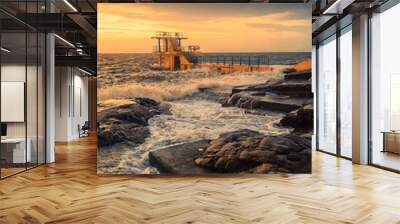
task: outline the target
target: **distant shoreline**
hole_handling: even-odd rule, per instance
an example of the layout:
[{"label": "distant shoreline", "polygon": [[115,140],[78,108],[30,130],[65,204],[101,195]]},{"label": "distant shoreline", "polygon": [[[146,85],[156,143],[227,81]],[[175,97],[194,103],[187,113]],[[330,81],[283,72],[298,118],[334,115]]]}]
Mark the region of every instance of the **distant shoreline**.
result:
[{"label": "distant shoreline", "polygon": [[[310,54],[310,57],[312,52],[311,51],[309,52],[201,52],[200,55],[203,54]],[[154,53],[152,52],[132,52],[130,53],[98,53],[98,55],[137,55],[145,55]]]},{"label": "distant shoreline", "polygon": [[[196,54],[198,62],[207,63],[216,63],[216,62],[228,64],[247,64],[256,65],[260,64],[271,65],[292,65],[311,58],[311,52],[256,52],[252,53],[248,52],[238,53],[224,52],[220,52],[208,53],[200,52]],[[146,57],[150,56],[154,58],[152,53],[118,53],[116,54],[98,54],[98,59],[100,60],[110,58],[114,60],[120,59],[123,60],[127,60],[130,56],[135,57]],[[101,62],[99,65],[101,66]]]}]

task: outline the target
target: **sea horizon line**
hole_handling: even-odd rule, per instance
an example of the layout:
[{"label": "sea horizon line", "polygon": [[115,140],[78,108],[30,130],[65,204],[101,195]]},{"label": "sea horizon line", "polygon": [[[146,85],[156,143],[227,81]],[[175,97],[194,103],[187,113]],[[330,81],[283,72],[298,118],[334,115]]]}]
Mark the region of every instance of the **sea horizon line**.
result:
[{"label": "sea horizon line", "polygon": [[[238,52],[234,51],[236,52],[199,52],[199,54],[256,54],[275,53],[307,53],[311,54],[311,51],[307,52],[308,51],[287,51],[289,52],[282,51],[278,51],[260,52]],[[152,54],[156,52],[114,52],[108,52],[106,53],[98,53],[98,55],[113,54]]]}]

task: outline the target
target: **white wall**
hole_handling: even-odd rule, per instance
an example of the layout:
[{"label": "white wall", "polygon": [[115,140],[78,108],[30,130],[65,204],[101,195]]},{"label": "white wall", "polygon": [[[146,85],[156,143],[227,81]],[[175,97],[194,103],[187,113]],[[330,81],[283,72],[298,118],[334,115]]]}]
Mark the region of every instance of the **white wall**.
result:
[{"label": "white wall", "polygon": [[[5,108],[1,110],[1,122],[25,122],[24,116],[25,106],[25,82],[7,82],[1,81],[1,108]],[[33,106],[36,108],[36,105]]]},{"label": "white wall", "polygon": [[[37,157],[39,159],[38,163],[44,163],[45,143],[44,138],[45,132],[44,128],[45,124],[44,115],[44,94],[45,90],[43,88],[44,84],[43,80],[44,76],[40,67],[30,65],[26,66],[24,62],[23,64],[17,63],[12,63],[6,64],[7,63],[1,65],[1,82],[24,82],[26,86],[26,105],[22,106],[20,113],[26,114],[26,120],[19,122],[5,122],[7,125],[7,138],[24,138],[26,135],[29,140],[29,148],[31,148],[32,162],[36,162]],[[2,112],[13,113],[13,111],[8,111],[13,109],[11,107],[1,107]],[[25,90],[21,90],[20,94],[24,94]],[[2,98],[7,96],[2,95]]]},{"label": "white wall", "polygon": [[69,105],[68,101],[70,100],[68,95],[69,89],[70,79],[69,72],[69,68],[65,67],[56,67],[55,70],[55,141],[68,141],[69,126],[68,122],[69,112]]},{"label": "white wall", "polygon": [[[37,121],[36,109],[35,109],[37,105],[36,80],[32,79],[31,74],[35,74],[36,78],[36,67],[32,66],[25,67],[25,64],[21,65],[22,64],[3,64],[1,67],[1,81],[4,82],[22,82],[26,83],[25,77],[27,70],[28,74],[27,103],[27,111],[28,127],[28,131],[33,127],[33,130],[36,130],[36,119]],[[7,122],[7,133],[9,137],[25,137],[25,122]],[[7,110],[7,108],[2,108],[2,110]],[[30,137],[29,135],[30,133],[28,132],[28,137]]]},{"label": "white wall", "polygon": [[88,78],[81,75],[83,73],[78,73],[80,74],[76,75],[76,69],[75,72],[73,85],[74,87],[74,92],[72,93],[76,95],[73,96],[74,102],[74,106],[72,109],[72,118],[71,122],[72,128],[71,133],[74,138],[79,137],[78,126],[78,125],[82,126],[85,122],[86,121],[88,121]]},{"label": "white wall", "polygon": [[312,145],[312,149],[315,150],[316,150],[316,133],[317,125],[316,121],[317,101],[316,99],[317,97],[316,93],[317,95],[316,76],[316,67],[317,69],[316,62],[317,50],[315,45],[313,45],[312,48],[312,89],[313,95],[314,113],[313,126]]},{"label": "white wall", "polygon": [[[3,64],[1,67],[1,81],[12,81],[25,82],[26,69],[25,64],[21,65],[22,64]],[[25,122],[10,122],[12,123],[7,123],[7,137],[25,137]],[[6,110],[8,108],[1,108],[2,110]]]},{"label": "white wall", "polygon": [[69,67],[56,67],[55,98],[55,141],[68,141],[79,138],[78,125],[82,126],[86,120],[88,122],[88,78],[81,72],[75,68]]},{"label": "white wall", "polygon": [[21,65],[15,64],[3,64],[1,67],[1,75],[2,81],[20,81],[25,82],[25,75],[26,73],[25,68],[26,70],[25,64]]}]

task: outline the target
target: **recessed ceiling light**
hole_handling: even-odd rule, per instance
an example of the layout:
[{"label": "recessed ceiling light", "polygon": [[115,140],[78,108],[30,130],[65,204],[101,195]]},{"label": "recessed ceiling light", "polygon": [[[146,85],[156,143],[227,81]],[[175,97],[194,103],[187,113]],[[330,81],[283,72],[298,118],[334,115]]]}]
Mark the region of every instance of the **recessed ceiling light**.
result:
[{"label": "recessed ceiling light", "polygon": [[74,46],[73,44],[62,37],[56,34],[53,35],[63,42],[68,45],[72,47],[73,48],[75,48],[75,44]]},{"label": "recessed ceiling light", "polygon": [[64,0],[64,3],[68,5],[74,12],[78,12],[78,11],[68,0]]},{"label": "recessed ceiling light", "polygon": [[1,49],[0,47],[1,51],[8,53],[9,53],[12,51],[4,47],[1,47]]},{"label": "recessed ceiling light", "polygon": [[78,71],[79,70],[84,73],[90,76],[93,75],[93,74],[83,69],[78,67]]},{"label": "recessed ceiling light", "polygon": [[354,2],[356,0],[337,0],[332,3],[322,14],[326,15],[329,14],[342,14],[344,9],[346,8]]}]

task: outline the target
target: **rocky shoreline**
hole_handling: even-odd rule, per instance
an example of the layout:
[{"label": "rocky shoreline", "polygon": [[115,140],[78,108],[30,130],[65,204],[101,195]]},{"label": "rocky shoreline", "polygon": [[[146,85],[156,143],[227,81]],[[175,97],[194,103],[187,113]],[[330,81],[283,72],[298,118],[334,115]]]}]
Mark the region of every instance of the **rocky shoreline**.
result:
[{"label": "rocky shoreline", "polygon": [[[191,174],[246,173],[268,173],[272,172],[295,173],[311,173],[311,134],[313,127],[313,99],[311,89],[311,73],[307,71],[303,72],[293,72],[286,74],[284,79],[262,84],[237,87],[229,94],[223,98],[219,95],[210,95],[211,99],[221,102],[221,106],[226,107],[235,106],[251,111],[266,112],[271,111],[286,114],[276,125],[292,129],[291,133],[273,136],[268,136],[253,130],[243,129],[221,134],[217,139],[201,139],[197,141],[170,146],[149,152],[149,161],[151,166],[156,167],[161,174]],[[149,135],[148,120],[157,115],[170,113],[170,108],[167,104],[144,98],[136,98],[130,103],[109,108],[99,112],[99,121],[98,142],[99,148],[110,149],[113,145],[124,144],[133,147],[142,144]],[[199,92],[209,95],[206,88]]]},{"label": "rocky shoreline", "polygon": [[266,136],[258,132],[246,129],[236,131],[222,134],[218,138],[211,141],[207,140],[201,140],[169,147],[150,152],[149,155],[150,164],[154,166],[163,174],[183,174],[187,175],[200,174],[233,173],[267,173],[272,172],[295,173],[309,173],[311,170],[311,143],[310,139],[293,134],[278,136]]},{"label": "rocky shoreline", "polygon": [[257,85],[234,88],[230,96],[223,102],[221,106],[235,106],[252,110],[281,112],[286,114],[277,125],[294,129],[289,135],[267,136],[255,131],[244,129],[222,134],[217,139],[200,141],[182,144],[157,150],[149,153],[150,163],[159,169],[161,173],[174,174],[204,174],[227,173],[267,173],[272,172],[295,173],[311,173],[311,133],[313,129],[313,101],[311,89],[311,71],[299,73],[288,73],[283,80]]},{"label": "rocky shoreline", "polygon": [[310,172],[311,166],[309,158],[311,157],[310,142],[308,139],[293,134],[278,136],[266,136],[255,131],[245,129],[223,134],[219,138],[212,141],[204,148],[202,154],[194,160],[195,164],[201,167],[221,173],[235,173],[239,172],[256,173],[267,173],[271,171],[275,172],[296,173],[305,173]]}]

